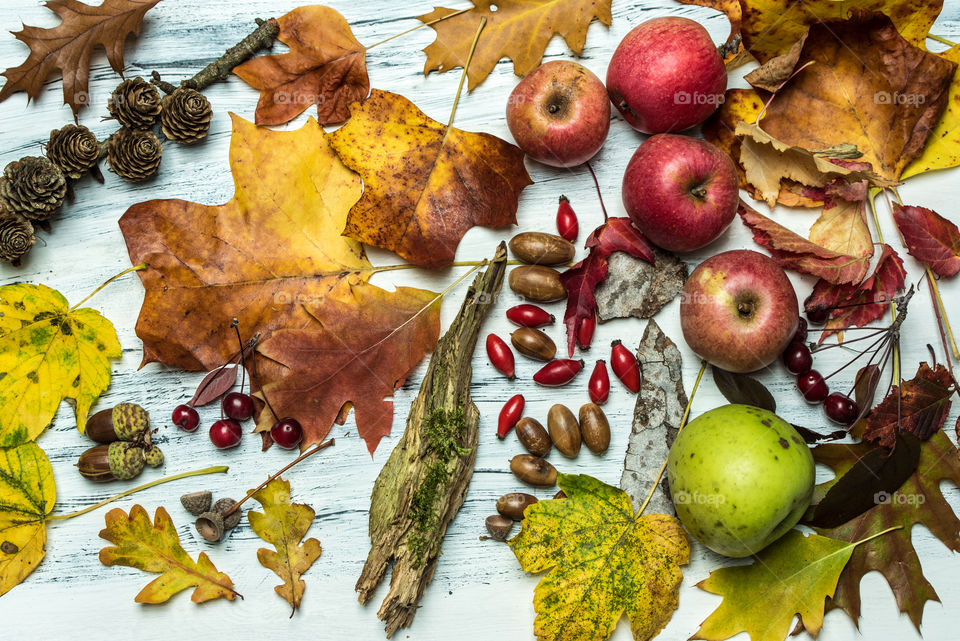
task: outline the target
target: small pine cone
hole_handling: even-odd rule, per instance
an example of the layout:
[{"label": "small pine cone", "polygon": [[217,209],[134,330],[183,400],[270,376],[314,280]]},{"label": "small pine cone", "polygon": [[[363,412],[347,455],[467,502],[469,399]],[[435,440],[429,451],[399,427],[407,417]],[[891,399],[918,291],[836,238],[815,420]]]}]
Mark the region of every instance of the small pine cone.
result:
[{"label": "small pine cone", "polygon": [[62,205],[67,191],[66,178],[59,168],[45,157],[33,157],[29,156],[8,164],[4,170],[4,180],[0,181],[0,205],[11,212],[18,213],[31,220],[46,220]]},{"label": "small pine cone", "polygon": [[122,128],[109,138],[107,158],[110,168],[123,179],[132,182],[139,182],[151,177],[156,173],[159,167],[162,155],[162,147],[160,141],[152,131],[146,130],[134,130]]},{"label": "small pine cone", "polygon": [[161,111],[161,97],[157,88],[139,76],[121,82],[114,91],[108,102],[108,109],[111,115],[125,127],[133,129],[146,129],[152,127]]},{"label": "small pine cone", "polygon": [[29,252],[35,242],[33,225],[25,218],[19,214],[7,211],[0,207],[0,261],[17,263],[22,256]]},{"label": "small pine cone", "polygon": [[99,150],[97,138],[88,128],[71,124],[51,132],[46,151],[47,156],[68,178],[76,180],[83,176],[97,163]]},{"label": "small pine cone", "polygon": [[209,130],[212,116],[212,108],[206,97],[201,93],[191,88],[180,87],[171,94],[163,98],[162,104],[163,108],[160,115],[161,129],[166,137],[178,143],[191,144],[199,141],[206,137]]}]

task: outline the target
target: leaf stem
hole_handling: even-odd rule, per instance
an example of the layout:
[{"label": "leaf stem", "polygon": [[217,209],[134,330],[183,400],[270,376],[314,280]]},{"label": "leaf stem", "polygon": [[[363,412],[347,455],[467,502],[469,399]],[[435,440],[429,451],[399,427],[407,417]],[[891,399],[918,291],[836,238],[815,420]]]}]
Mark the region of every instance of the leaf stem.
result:
[{"label": "leaf stem", "polygon": [[867,542],[875,538],[879,537],[892,531],[898,530],[903,528],[903,525],[897,525],[878,532],[858,541],[851,543],[855,547]]},{"label": "leaf stem", "polygon": [[461,76],[453,105],[444,138],[448,135],[453,122],[461,95],[464,83],[468,75],[469,67],[472,58],[481,33],[487,22],[486,17],[482,17],[473,40],[466,60],[464,66],[464,70]]},{"label": "leaf stem", "polygon": [[585,164],[591,175],[593,179],[598,196],[601,207],[604,217],[604,222],[608,222],[608,216],[607,211],[605,207],[597,177],[589,161],[588,160]]},{"label": "leaf stem", "polygon": [[951,41],[943,37],[930,33],[928,33],[926,37],[928,38],[946,45],[952,47],[957,45],[957,43]]},{"label": "leaf stem", "polygon": [[108,498],[78,511],[60,515],[47,516],[44,521],[53,521],[64,520],[83,515],[119,499],[140,491],[159,485],[185,478],[216,473],[227,473],[229,466],[213,466],[193,471],[185,472],[155,480],[135,487]]},{"label": "leaf stem", "polygon": [[476,7],[471,7],[471,8],[459,10],[445,16],[426,22],[420,24],[404,31],[377,42],[364,48],[365,51],[372,49],[407,34],[426,26],[430,26],[434,24],[473,10]]},{"label": "leaf stem", "polygon": [[[692,403],[704,373],[707,365],[706,361],[702,361],[701,366],[694,385],[689,396],[679,427],[678,432],[685,426],[691,409]],[[637,513],[638,518],[642,514],[652,498],[655,491],[659,484],[667,466],[667,460],[665,459],[662,464],[654,481],[643,503]]]},{"label": "leaf stem", "polygon": [[270,476],[260,485],[256,488],[250,491],[240,500],[222,514],[223,518],[225,519],[238,510],[241,505],[257,492],[286,471],[303,460],[335,444],[335,439],[330,439],[319,444],[315,447],[305,452],[275,473]]},{"label": "leaf stem", "polygon": [[[878,215],[876,210],[875,201],[879,191],[875,190],[867,199],[868,203],[880,243],[885,243]],[[893,380],[899,380],[899,346],[898,341],[894,341],[893,346]],[[892,300],[890,303],[891,319],[896,319],[896,305]]]},{"label": "leaf stem", "polygon": [[72,312],[78,308],[103,289],[112,282],[129,273],[144,270],[148,267],[144,262],[140,264],[127,269],[111,277],[99,286],[79,302],[72,306],[68,311]]},{"label": "leaf stem", "polygon": [[[420,266],[413,264],[406,263],[386,266],[376,266],[368,268],[349,270],[350,273],[375,273],[399,270],[415,269]],[[459,261],[450,263],[447,267],[476,267],[486,265],[486,260],[478,261]],[[508,265],[522,265],[527,264],[517,260],[510,260],[505,262]]]}]

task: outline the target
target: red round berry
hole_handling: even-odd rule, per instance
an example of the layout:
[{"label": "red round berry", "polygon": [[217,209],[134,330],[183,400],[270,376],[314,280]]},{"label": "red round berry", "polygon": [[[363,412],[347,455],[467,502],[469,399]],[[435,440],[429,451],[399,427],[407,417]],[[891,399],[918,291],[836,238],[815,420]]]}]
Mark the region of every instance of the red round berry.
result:
[{"label": "red round berry", "polygon": [[254,406],[252,398],[246,394],[235,392],[231,392],[224,397],[222,401],[222,405],[223,413],[228,417],[240,421],[244,421],[248,419],[252,416],[254,410]]},{"label": "red round berry", "polygon": [[199,424],[199,415],[196,409],[188,405],[181,404],[174,409],[172,415],[172,422],[180,428],[188,432],[192,432],[196,430]]},{"label": "red round berry", "polygon": [[806,310],[806,315],[809,322],[815,324],[822,324],[826,322],[830,315],[830,309],[823,307],[816,307]]},{"label": "red round berry", "polygon": [[842,425],[850,425],[856,420],[860,413],[858,405],[851,399],[847,396],[838,392],[834,392],[827,397],[824,403],[824,408],[828,418]]},{"label": "red round berry", "polygon": [[798,376],[797,381],[797,386],[804,397],[809,403],[815,404],[823,402],[829,396],[829,389],[821,374],[815,370],[811,370]]},{"label": "red round berry", "polygon": [[812,364],[812,356],[810,351],[805,343],[793,340],[783,353],[782,358],[787,370],[796,375],[803,374],[811,370]]},{"label": "red round berry", "polygon": [[808,334],[808,326],[807,321],[802,317],[798,317],[798,326],[793,338],[794,341],[797,341],[802,343],[806,342]]},{"label": "red round berry", "polygon": [[242,429],[239,423],[233,419],[222,419],[212,423],[209,434],[212,443],[219,449],[226,449],[234,447],[240,443],[242,436]]},{"label": "red round berry", "polygon": [[292,449],[299,445],[303,436],[301,424],[294,418],[288,417],[280,420],[274,423],[270,430],[270,435],[273,441],[280,447],[286,449]]}]

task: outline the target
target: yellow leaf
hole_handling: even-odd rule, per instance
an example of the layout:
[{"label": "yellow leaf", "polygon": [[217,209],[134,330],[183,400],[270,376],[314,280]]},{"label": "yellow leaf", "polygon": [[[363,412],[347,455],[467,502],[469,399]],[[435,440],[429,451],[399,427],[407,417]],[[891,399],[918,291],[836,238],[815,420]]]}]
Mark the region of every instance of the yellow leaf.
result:
[{"label": "yellow leaf", "polygon": [[873,243],[867,223],[864,201],[852,202],[840,199],[829,199],[817,221],[811,227],[809,237],[812,242],[838,253],[860,257],[868,257],[873,255]]},{"label": "yellow leaf", "polygon": [[161,575],[142,589],[135,598],[136,603],[162,603],[178,592],[193,587],[192,601],[199,603],[218,598],[233,600],[239,595],[233,588],[233,583],[227,575],[218,571],[205,553],[201,552],[196,563],[181,546],[177,531],[164,507],[157,508],[153,525],[145,509],[137,504],[131,508],[129,516],[120,508],[113,509],[105,515],[106,526],[98,535],[116,546],[101,549],[99,556],[101,563],[108,566],[121,565],[132,567]]},{"label": "yellow leaf", "polygon": [[10,447],[34,440],[52,422],[62,398],[73,398],[78,430],[84,431],[90,407],[110,384],[110,359],[120,357],[121,349],[112,323],[97,312],[88,308],[70,310],[66,299],[59,292],[46,286],[20,283],[0,287],[0,447]]},{"label": "yellow leaf", "polygon": [[[485,79],[502,58],[510,58],[514,63],[514,72],[519,76],[525,76],[539,65],[547,45],[555,34],[561,35],[572,51],[579,55],[583,50],[589,25],[596,18],[609,27],[612,19],[611,8],[612,0],[475,0],[473,8],[466,12],[440,21],[430,26],[437,32],[436,40],[423,50],[427,55],[424,73],[436,70],[442,73],[465,65],[477,27],[483,17],[488,21],[479,40],[468,70],[468,88],[470,92]],[[433,12],[418,17],[424,23],[439,20],[460,10],[435,8]]]},{"label": "yellow leaf", "polygon": [[858,543],[850,543],[816,535],[804,536],[797,530],[791,530],[786,535],[760,552],[752,565],[722,568],[712,572],[709,577],[696,585],[706,591],[723,596],[721,604],[703,623],[692,639],[715,641],[729,638],[741,632],[748,632],[751,641],[782,641],[787,637],[794,615],[799,614],[805,630],[815,638],[822,625],[826,598],[833,596],[840,574]]},{"label": "yellow leaf", "polygon": [[[919,158],[909,165],[902,175],[904,179],[923,172],[948,168],[960,165],[960,67],[954,74],[952,84],[950,85],[947,106],[937,125],[930,134],[927,144]],[[938,55],[960,65],[960,44]]]},{"label": "yellow leaf", "polygon": [[295,612],[301,602],[306,585],[301,577],[321,554],[321,543],[313,537],[300,544],[315,516],[315,511],[308,505],[291,503],[289,482],[276,478],[252,496],[265,508],[263,513],[248,511],[248,517],[252,530],[261,538],[274,546],[276,552],[263,548],[258,549],[257,558],[262,565],[276,573],[285,583],[275,587],[275,591],[289,603]]},{"label": "yellow leaf", "polygon": [[0,597],[24,580],[39,565],[45,554],[46,530],[44,519],[53,509],[56,497],[56,491],[51,466],[43,451],[34,443],[27,443],[15,448],[0,449]]},{"label": "yellow leaf", "polygon": [[403,96],[374,89],[366,101],[351,105],[351,119],[327,139],[344,164],[362,176],[364,185],[363,196],[350,209],[343,235],[386,249],[419,266],[438,267],[449,265],[453,260],[458,243],[467,230],[476,225],[499,227],[515,224],[519,193],[531,182],[524,165],[524,154],[519,148],[490,134],[465,132],[432,120]]},{"label": "yellow leaf", "polygon": [[537,612],[534,631],[540,641],[601,641],[609,637],[624,611],[628,614],[634,638],[639,641],[654,638],[669,621],[678,605],[679,586],[683,578],[680,566],[688,563],[690,550],[688,538],[678,519],[662,514],[635,516],[628,494],[588,476],[559,474],[558,485],[567,495],[566,499],[542,501],[527,509],[521,532],[509,542],[523,569],[529,572],[548,572],[535,589],[534,605]]}]

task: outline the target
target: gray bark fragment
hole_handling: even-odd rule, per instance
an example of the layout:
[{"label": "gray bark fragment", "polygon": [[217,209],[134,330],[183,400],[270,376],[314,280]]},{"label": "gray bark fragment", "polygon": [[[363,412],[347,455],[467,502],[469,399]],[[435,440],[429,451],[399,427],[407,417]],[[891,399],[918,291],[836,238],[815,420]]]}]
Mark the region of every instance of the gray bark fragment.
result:
[{"label": "gray bark fragment", "polygon": [[688,275],[687,265],[672,254],[654,247],[655,260],[654,265],[623,252],[614,252],[609,259],[609,274],[606,280],[595,289],[599,322],[603,322],[616,318],[635,317],[644,319],[652,317],[680,293]]}]

